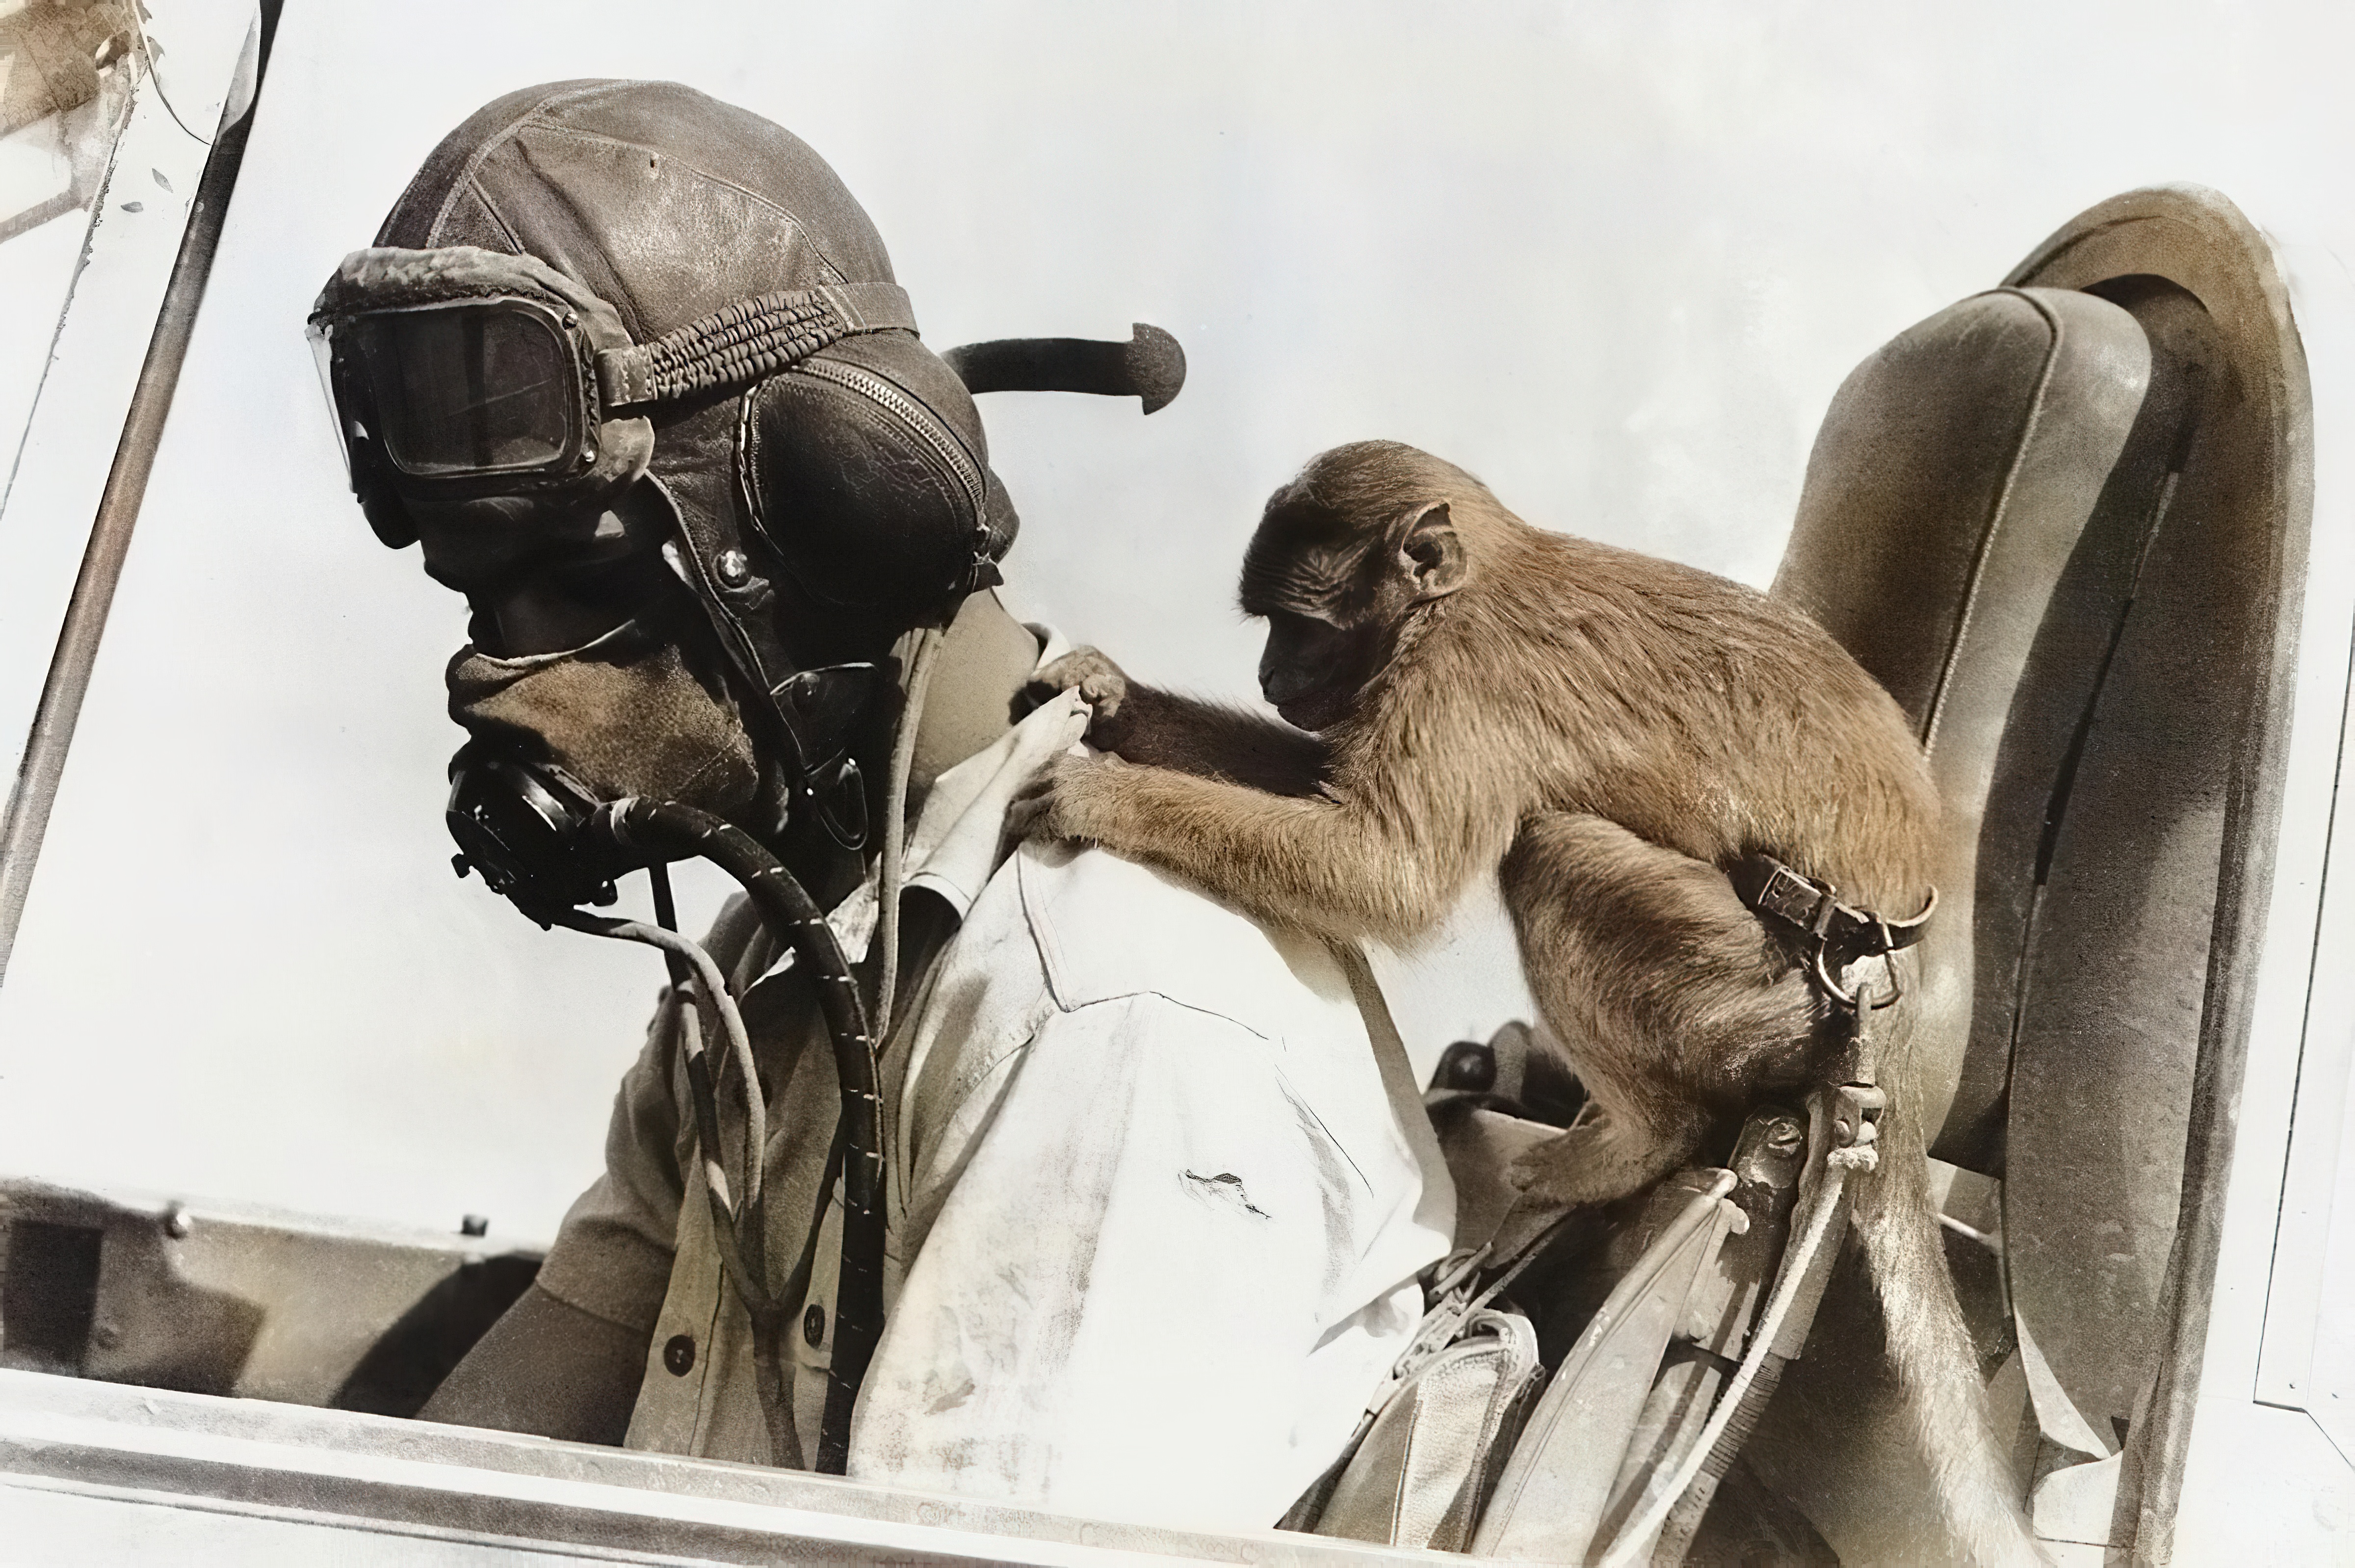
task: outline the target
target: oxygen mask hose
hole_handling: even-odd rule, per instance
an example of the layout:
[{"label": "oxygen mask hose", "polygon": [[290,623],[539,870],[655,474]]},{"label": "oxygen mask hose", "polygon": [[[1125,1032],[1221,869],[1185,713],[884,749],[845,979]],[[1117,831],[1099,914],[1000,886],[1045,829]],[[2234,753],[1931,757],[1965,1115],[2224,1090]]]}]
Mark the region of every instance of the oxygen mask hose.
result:
[{"label": "oxygen mask hose", "polygon": [[[885,1211],[878,1051],[857,985],[829,923],[802,885],[763,846],[722,818],[689,806],[633,798],[601,806],[593,827],[620,848],[655,861],[708,859],[741,885],[775,940],[792,949],[814,987],[832,1040],[842,1101],[837,1135],[842,1147],[843,1248],[834,1318],[834,1344],[815,1469],[825,1473],[846,1473],[851,1410],[881,1330]],[[756,1347],[769,1338],[753,1298],[768,1296],[766,1275],[754,1275],[745,1304],[756,1312]],[[748,1102],[760,1098],[758,1078],[748,1069],[745,1079]]]},{"label": "oxygen mask hose", "polygon": [[[765,1109],[749,1037],[739,1008],[715,960],[701,945],[676,932],[666,873],[660,865],[650,869],[659,922],[656,925],[573,912],[556,913],[552,922],[594,935],[636,942],[662,950],[672,974],[674,995],[689,1002],[678,1023],[713,1225],[724,1263],[752,1325],[757,1391],[770,1436],[773,1463],[800,1469],[805,1462],[792,1414],[791,1384],[781,1347],[792,1306],[806,1290],[821,1211],[793,1276],[775,1293],[768,1289],[764,1191]],[[714,1073],[702,1042],[707,1033],[723,1035],[744,1090],[743,1197],[736,1200],[723,1162]],[[821,1197],[829,1189],[841,1151],[840,1129]]]},{"label": "oxygen mask hose", "polygon": [[920,630],[911,658],[906,697],[890,760],[878,890],[879,963],[873,1018],[874,1035],[879,1040],[887,1038],[895,1006],[900,958],[900,897],[904,883],[905,810],[914,750],[935,658],[945,638],[939,627]]},{"label": "oxygen mask hose", "polygon": [[687,1053],[696,1064],[704,1062],[701,1035],[715,1032],[726,1040],[731,1060],[747,1088],[744,1139],[744,1195],[741,1204],[732,1201],[716,1142],[706,1142],[705,1164],[716,1195],[736,1213],[742,1214],[759,1202],[762,1189],[762,1152],[765,1146],[765,1106],[757,1090],[758,1079],[748,1031],[718,964],[698,943],[663,926],[575,912],[558,913],[554,923],[591,934],[642,943],[682,961],[693,977],[693,985],[682,987],[675,972],[673,987],[685,990],[701,1019],[702,1029],[690,1029]]}]

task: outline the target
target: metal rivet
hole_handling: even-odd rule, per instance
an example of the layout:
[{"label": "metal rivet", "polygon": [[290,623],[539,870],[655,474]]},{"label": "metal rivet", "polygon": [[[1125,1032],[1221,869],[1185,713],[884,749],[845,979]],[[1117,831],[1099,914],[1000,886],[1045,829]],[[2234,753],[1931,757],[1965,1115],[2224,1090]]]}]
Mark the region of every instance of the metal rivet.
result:
[{"label": "metal rivet", "polygon": [[719,553],[714,562],[716,571],[722,582],[731,587],[741,586],[749,576],[749,560],[742,551],[730,548]]},{"label": "metal rivet", "polygon": [[820,1305],[811,1304],[806,1308],[803,1322],[803,1332],[806,1343],[813,1348],[822,1347],[824,1341],[826,1324],[826,1311]]},{"label": "metal rivet", "polygon": [[569,311],[563,318],[564,324],[567,327],[576,326],[578,323],[577,314]]},{"label": "metal rivet", "polygon": [[662,1352],[664,1364],[674,1376],[685,1376],[691,1371],[695,1363],[697,1349],[695,1341],[691,1336],[683,1333],[675,1336],[666,1342]]},{"label": "metal rivet", "polygon": [[164,1227],[168,1235],[176,1239],[184,1239],[191,1232],[192,1221],[185,1207],[176,1202],[170,1206],[164,1219]]}]

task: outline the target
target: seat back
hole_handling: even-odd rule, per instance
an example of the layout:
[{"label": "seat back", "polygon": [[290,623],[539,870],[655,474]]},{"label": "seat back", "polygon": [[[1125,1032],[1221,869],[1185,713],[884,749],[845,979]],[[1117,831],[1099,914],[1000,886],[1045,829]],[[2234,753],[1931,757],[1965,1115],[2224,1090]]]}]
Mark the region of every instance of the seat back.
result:
[{"label": "seat back", "polygon": [[[2015,471],[2030,474],[2036,430],[2055,416],[2115,432],[2129,380],[2143,387],[2124,445],[2090,430],[2057,496],[2099,485],[2090,517],[2053,515],[2005,493],[1987,526],[1897,529],[1878,495],[1893,463],[1936,474],[1955,446],[1876,455],[1888,421],[1851,422],[1860,370],[1828,420],[1779,590],[1812,610],[1908,705],[1953,806],[1967,919],[1934,931],[1920,1065],[1940,1157],[2000,1178],[2000,1257],[1947,1238],[2001,1433],[2018,1431],[2040,1481],[2033,1515],[2066,1540],[2126,1545],[2142,1521],[2169,1517],[2200,1358],[2196,1339],[2216,1264],[2218,1210],[2249,1019],[2285,752],[2296,598],[2310,511],[2311,410],[2286,288],[2265,240],[2216,192],[2169,187],[2115,197],[2067,223],[2014,273],[2006,291],[2054,314],[2052,372],[2018,403]],[[1853,1272],[1834,1277],[1803,1360],[1792,1368],[1747,1453],[1763,1478],[1801,1507],[1846,1561],[1902,1559],[1928,1500],[1881,1369],[1879,1316]],[[1960,583],[1939,547],[2042,559],[1993,648],[1977,635],[2002,575],[1977,563]],[[2118,349],[2117,388],[2060,400],[2073,331],[2083,367],[2102,359],[2097,335]],[[1983,369],[1959,341],[1955,396]],[[1879,542],[1922,559],[1857,564]]]},{"label": "seat back", "polygon": [[[1947,816],[1938,911],[1924,941],[1908,1024],[1913,1041],[1907,1107],[1933,1130],[1940,1157],[1991,1173],[2000,1157],[1997,1127],[2017,996],[2018,959],[2036,882],[2038,834],[2094,670],[2070,667],[2025,694],[2022,682],[2045,615],[2137,419],[2149,375],[2149,350],[2136,319],[2115,304],[2074,291],[2002,289],[1969,298],[1904,332],[1853,371],[1834,400],[1811,456],[1797,518],[1774,592],[1817,619],[1898,699],[1927,748]],[[1999,752],[2011,789],[1995,792]]]},{"label": "seat back", "polygon": [[[2094,521],[2115,506],[2152,374],[2150,342],[2133,315],[2115,303],[2073,290],[2006,288],[1967,299],[1902,334],[1854,371],[1834,400],[1815,444],[1796,528],[1774,590],[1823,624],[1897,699],[1923,741],[1947,815],[1939,909],[1925,938],[1905,1024],[1912,1041],[1896,1113],[1920,1117],[1937,1157],[1994,1176],[2004,1169],[2003,1120],[2014,1040],[2027,1001],[2020,980],[2053,844],[2050,831],[2082,751],[2084,721],[2105,671],[2103,645],[2131,587],[2133,561]],[[1744,1456],[1769,1490],[1793,1500],[1845,1561],[1905,1561],[1918,1553],[1935,1507],[1930,1476],[1906,1429],[1883,1359],[1877,1307],[1852,1257],[1833,1277],[1803,1358],[1790,1367]],[[2010,1330],[1993,1260],[1981,1253],[1955,1271],[1974,1331],[1999,1342]],[[1995,1402],[1998,1430],[2017,1429],[2026,1392],[2017,1374]]]},{"label": "seat back", "polygon": [[[2143,404],[2151,359],[2143,332],[2128,311],[2083,293],[2005,288],[1965,301],[1902,335],[1859,367],[1837,395],[1811,459],[1800,515],[1775,592],[1810,613],[1893,693],[1927,744],[1947,815],[1940,914],[1932,925],[1909,1013],[1915,1059],[1900,1088],[1909,1113],[1937,1125],[1976,1052],[1992,1057],[1993,1099],[1971,1101],[1967,1132],[1999,1102],[2022,909],[2035,880],[2034,837],[2009,830],[2040,818],[2046,800],[2027,783],[2040,767],[2048,784],[2066,751],[2080,699],[2040,688],[2023,704],[2033,648]],[[1658,1343],[1588,1366],[1572,1351],[1508,1463],[1475,1550],[1524,1557],[1582,1554],[1596,1526],[1614,1530],[1648,1484],[1630,1422],[1651,1385]],[[1547,1130],[1460,1105],[1442,1125],[1453,1166],[1478,1174],[1510,1145]],[[1875,1343],[1863,1360],[1812,1350],[1796,1378],[1868,1406],[1882,1375]],[[1607,1308],[1579,1340],[1589,1351],[1625,1328]],[[1465,1217],[1476,1232],[1495,1221],[1496,1202],[1473,1200]],[[1821,1477],[1822,1445],[1784,1445]],[[1979,941],[1974,906],[1988,892],[1990,939]],[[1693,1306],[1674,1289],[1658,1299],[1671,1319]],[[1859,1306],[1854,1277],[1834,1300]],[[1647,1251],[1636,1275],[1669,1263]],[[2040,763],[2018,765],[2023,736]],[[1735,1354],[1739,1333],[1714,1352]]]}]

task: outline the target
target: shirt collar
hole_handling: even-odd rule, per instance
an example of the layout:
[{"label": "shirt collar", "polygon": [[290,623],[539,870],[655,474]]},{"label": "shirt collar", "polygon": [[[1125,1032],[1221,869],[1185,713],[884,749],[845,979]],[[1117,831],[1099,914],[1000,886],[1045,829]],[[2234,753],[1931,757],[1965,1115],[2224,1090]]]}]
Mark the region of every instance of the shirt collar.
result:
[{"label": "shirt collar", "polygon": [[[1076,691],[1066,691],[1039,707],[988,746],[938,775],[906,840],[904,887],[925,889],[948,903],[961,921],[1006,856],[1005,820],[1015,795],[1054,757],[1082,741],[1091,712]],[[847,957],[862,958],[877,923],[879,888],[872,875],[829,915]],[[1071,650],[1069,642],[1049,627],[1028,626],[1040,640],[1040,668]]]}]

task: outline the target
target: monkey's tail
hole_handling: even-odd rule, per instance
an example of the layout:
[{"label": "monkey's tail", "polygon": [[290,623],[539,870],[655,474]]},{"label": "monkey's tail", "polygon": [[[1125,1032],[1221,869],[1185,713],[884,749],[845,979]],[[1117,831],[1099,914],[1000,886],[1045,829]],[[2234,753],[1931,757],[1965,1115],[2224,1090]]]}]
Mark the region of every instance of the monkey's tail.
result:
[{"label": "monkey's tail", "polygon": [[1939,1506],[1955,1541],[1977,1568],[2050,1564],[2015,1499],[2015,1477],[1989,1426],[1976,1353],[1966,1328],[1945,1256],[1940,1227],[1929,1192],[1926,1154],[1914,1119],[1900,1112],[1885,1117],[1877,1169],[1851,1184],[1854,1220],[1883,1313],[1887,1349],[1918,1446],[1931,1468]]}]

